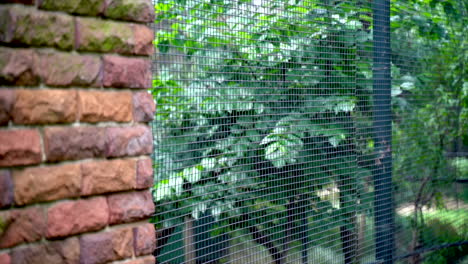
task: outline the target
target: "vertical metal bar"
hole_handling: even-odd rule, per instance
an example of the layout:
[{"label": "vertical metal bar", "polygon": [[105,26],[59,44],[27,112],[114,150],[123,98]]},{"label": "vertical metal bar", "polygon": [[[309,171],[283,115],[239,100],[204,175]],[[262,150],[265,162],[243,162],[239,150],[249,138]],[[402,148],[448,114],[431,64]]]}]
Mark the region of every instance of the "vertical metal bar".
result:
[{"label": "vertical metal bar", "polygon": [[373,171],[374,184],[375,188],[374,197],[374,209],[376,256],[376,262],[386,264],[393,263],[392,259],[395,247],[394,242],[394,210],[392,195],[392,168],[391,145],[392,136],[391,87],[391,58],[390,35],[390,0],[373,0],[373,21],[374,25],[373,32],[373,111],[373,120],[375,147],[376,154],[375,167]]}]

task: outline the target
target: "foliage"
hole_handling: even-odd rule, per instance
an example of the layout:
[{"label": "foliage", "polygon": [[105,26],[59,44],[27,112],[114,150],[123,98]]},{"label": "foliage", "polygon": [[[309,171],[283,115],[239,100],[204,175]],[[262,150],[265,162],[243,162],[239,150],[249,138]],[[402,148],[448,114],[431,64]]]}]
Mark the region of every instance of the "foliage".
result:
[{"label": "foliage", "polygon": [[[182,224],[185,215],[197,219],[207,212],[216,219],[220,232],[242,229],[252,234],[262,232],[280,247],[287,248],[288,241],[279,238],[288,237],[298,240],[315,235],[310,227],[356,230],[354,215],[356,211],[370,213],[371,172],[374,148],[371,132],[371,117],[372,67],[371,63],[372,39],[371,10],[367,1],[286,0],[262,1],[235,1],[219,0],[201,1],[179,0],[159,0],[156,5],[158,30],[155,41],[161,63],[158,76],[154,79],[152,93],[159,106],[154,127],[156,148],[154,197],[158,210],[153,221],[167,228]],[[463,138],[463,131],[468,131],[468,84],[464,62],[468,59],[466,51],[456,52],[459,47],[466,47],[466,6],[460,1],[416,0],[396,1],[392,2],[392,104],[396,120],[393,125],[395,183],[399,192],[407,194],[402,200],[418,203],[417,208],[433,203],[443,208],[443,198],[439,193],[440,187],[452,181],[444,154],[457,138]],[[427,181],[423,189],[413,183]],[[422,220],[416,219],[414,228],[418,228]]]}]

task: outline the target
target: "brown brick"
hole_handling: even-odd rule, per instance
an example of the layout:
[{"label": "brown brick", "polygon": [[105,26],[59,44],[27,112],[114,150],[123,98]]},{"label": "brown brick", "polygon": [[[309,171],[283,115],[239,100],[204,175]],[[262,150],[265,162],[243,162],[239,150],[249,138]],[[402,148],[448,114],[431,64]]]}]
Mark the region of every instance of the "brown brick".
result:
[{"label": "brown brick", "polygon": [[145,0],[108,0],[108,3],[104,15],[110,18],[120,20],[124,20],[140,22],[153,22],[154,18],[154,10],[151,1]]},{"label": "brown brick", "polygon": [[13,264],[79,264],[79,255],[80,249],[79,240],[74,237],[66,240],[59,241],[43,244],[29,245],[31,246],[15,249],[13,250],[11,256]]},{"label": "brown brick", "polygon": [[26,242],[32,242],[41,239],[44,235],[46,227],[44,210],[39,207],[32,207],[34,208],[20,209],[0,212],[0,219],[6,226],[3,233],[0,233],[0,248],[5,248],[14,246]]},{"label": "brown brick", "polygon": [[155,209],[151,194],[149,191],[145,190],[145,191],[126,193],[112,195],[108,196],[109,214],[110,219],[109,220],[110,224],[115,224],[128,222],[132,222],[150,217],[154,212]]},{"label": "brown brick", "polygon": [[135,156],[136,155],[152,154],[153,144],[151,129],[149,126],[143,125],[137,125],[139,126],[125,127],[115,127],[107,128],[106,135],[107,150],[106,155],[108,157]]},{"label": "brown brick", "polygon": [[15,189],[15,198],[16,204],[22,205],[43,201],[50,201],[59,199],[79,196],[81,187],[81,173],[79,164],[70,164],[66,165],[62,165],[42,167],[35,167],[18,170],[13,171],[13,177]]},{"label": "brown brick", "polygon": [[68,201],[60,202],[52,206],[48,209],[47,236],[48,238],[69,236],[75,234],[86,232],[99,230],[107,225],[109,213],[106,198],[102,197],[93,198],[75,201]]},{"label": "brown brick", "polygon": [[110,161],[87,162],[82,164],[82,194],[85,195],[114,192],[133,189],[135,187],[136,175],[136,164],[135,160],[114,160]]},{"label": "brown brick", "polygon": [[77,55],[61,52],[41,51],[39,54],[39,62],[36,67],[45,84],[52,86],[86,86],[101,87],[101,71],[102,63],[99,57],[90,55]]},{"label": "brown brick", "polygon": [[93,127],[51,127],[49,128],[45,128],[44,137],[45,152],[48,161],[74,160],[104,156],[105,150],[105,128]]},{"label": "brown brick", "polygon": [[[155,257],[153,256],[146,256],[138,258],[125,262],[125,264],[152,264],[156,263]],[[115,264],[117,264],[116,261]]]},{"label": "brown brick", "polygon": [[77,18],[76,29],[77,29],[76,36],[76,48],[81,51],[106,52],[111,52],[125,54],[133,54],[134,48],[134,35],[132,25],[133,24],[117,22],[106,20],[101,20],[93,18]]},{"label": "brown brick", "polygon": [[122,259],[130,257],[133,255],[133,247],[134,243],[133,242],[133,232],[132,228],[121,228],[112,231],[112,240],[113,250],[117,256],[117,259]]},{"label": "brown brick", "polygon": [[146,89],[151,87],[151,67],[150,60],[141,58],[132,58],[110,55],[106,55],[104,58],[104,69],[103,84],[105,87],[126,88],[142,88]]},{"label": "brown brick", "polygon": [[133,250],[132,246],[133,242],[132,230],[128,228],[109,231],[111,232],[101,232],[93,234],[89,234],[85,235],[80,238],[81,251],[80,256],[80,264],[96,264],[109,262],[109,261],[127,258],[132,256]]},{"label": "brown brick", "polygon": [[136,188],[138,189],[142,189],[149,188],[153,186],[153,171],[152,160],[148,158],[146,158],[138,160],[137,165],[137,171]]},{"label": "brown brick", "polygon": [[153,120],[154,118],[155,108],[156,108],[154,99],[153,99],[152,95],[147,92],[135,92],[137,93],[133,93],[133,120],[137,122],[149,122]]},{"label": "brown brick", "polygon": [[[33,50],[25,49],[14,49],[10,48],[0,47],[0,83],[11,85],[19,85],[24,86],[33,85],[37,85],[39,81],[38,73],[35,70],[35,62],[37,59],[37,54]],[[1,37],[1,28],[0,30],[0,39]],[[2,19],[0,15],[0,23]]]},{"label": "brown brick", "polygon": [[38,11],[33,7],[10,5],[5,6],[0,6],[0,42],[4,42],[14,44],[21,44],[33,46],[48,46],[66,50],[70,50],[73,46],[74,32],[74,25],[72,17],[64,14],[44,12]]},{"label": "brown brick", "polygon": [[153,46],[154,35],[153,31],[148,26],[135,24],[133,27],[134,35],[134,49],[133,53],[139,55],[152,55],[154,52],[154,44]]},{"label": "brown brick", "polygon": [[105,263],[111,261],[115,259],[115,255],[113,251],[112,244],[112,234],[109,232],[101,232],[94,234],[89,234],[85,235],[80,238],[80,249],[81,247],[80,256],[80,264],[96,264]]},{"label": "brown brick", "polygon": [[0,208],[9,206],[13,204],[14,200],[13,180],[12,179],[11,174],[9,170],[0,170]]},{"label": "brown brick", "polygon": [[99,15],[104,9],[105,1],[101,0],[63,0],[59,1],[53,0],[39,0],[39,8],[47,10],[62,11],[74,14],[88,15],[93,16]]},{"label": "brown brick", "polygon": [[13,122],[19,124],[37,124],[60,123],[66,123],[75,122],[77,115],[77,93],[73,90],[28,90],[22,89],[16,91],[16,98],[13,110]]},{"label": "brown brick", "polygon": [[20,130],[0,130],[0,167],[12,166],[19,165],[25,165],[36,164],[40,163],[42,159],[41,154],[40,140],[40,136],[38,131],[34,129],[24,129]]},{"label": "brown brick", "polygon": [[129,122],[132,118],[132,98],[130,92],[113,92],[105,91],[107,92],[95,91],[79,91],[79,103],[81,111],[80,116],[80,121],[94,123],[107,121],[124,122]]},{"label": "brown brick", "polygon": [[8,125],[9,120],[11,119],[11,113],[15,98],[15,94],[13,89],[10,89],[0,88],[0,125]]},{"label": "brown brick", "polygon": [[153,224],[147,223],[148,224],[141,225],[133,229],[134,237],[134,247],[135,255],[137,256],[148,255],[152,254],[155,249],[156,243],[155,231],[155,227]]},{"label": "brown brick", "polygon": [[0,254],[0,263],[3,264],[11,264],[11,258],[9,254],[7,253],[4,253]]}]

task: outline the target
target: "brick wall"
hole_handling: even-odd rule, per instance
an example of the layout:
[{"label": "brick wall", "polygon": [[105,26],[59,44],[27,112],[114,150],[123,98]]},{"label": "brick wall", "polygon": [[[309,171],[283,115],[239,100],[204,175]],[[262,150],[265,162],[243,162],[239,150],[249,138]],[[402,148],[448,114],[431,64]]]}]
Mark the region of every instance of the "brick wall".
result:
[{"label": "brick wall", "polygon": [[152,118],[155,108],[152,98],[145,90],[151,85],[150,57],[153,52],[153,33],[145,23],[153,21],[154,13],[150,0],[2,0],[0,6],[0,264],[19,263],[123,263],[140,264],[155,263],[151,255],[155,242],[154,227],[146,220],[155,211],[149,188],[152,184],[152,167],[149,155],[152,151],[151,129],[147,124]]}]

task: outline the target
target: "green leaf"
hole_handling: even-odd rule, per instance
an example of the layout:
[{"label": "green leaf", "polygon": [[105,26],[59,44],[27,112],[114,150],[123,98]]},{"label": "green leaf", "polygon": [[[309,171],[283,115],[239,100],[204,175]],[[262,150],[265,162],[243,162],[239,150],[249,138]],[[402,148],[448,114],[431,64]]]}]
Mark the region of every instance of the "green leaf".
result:
[{"label": "green leaf", "polygon": [[192,183],[194,183],[200,180],[201,178],[201,170],[200,170],[196,167],[191,167],[183,170],[183,178]]}]

